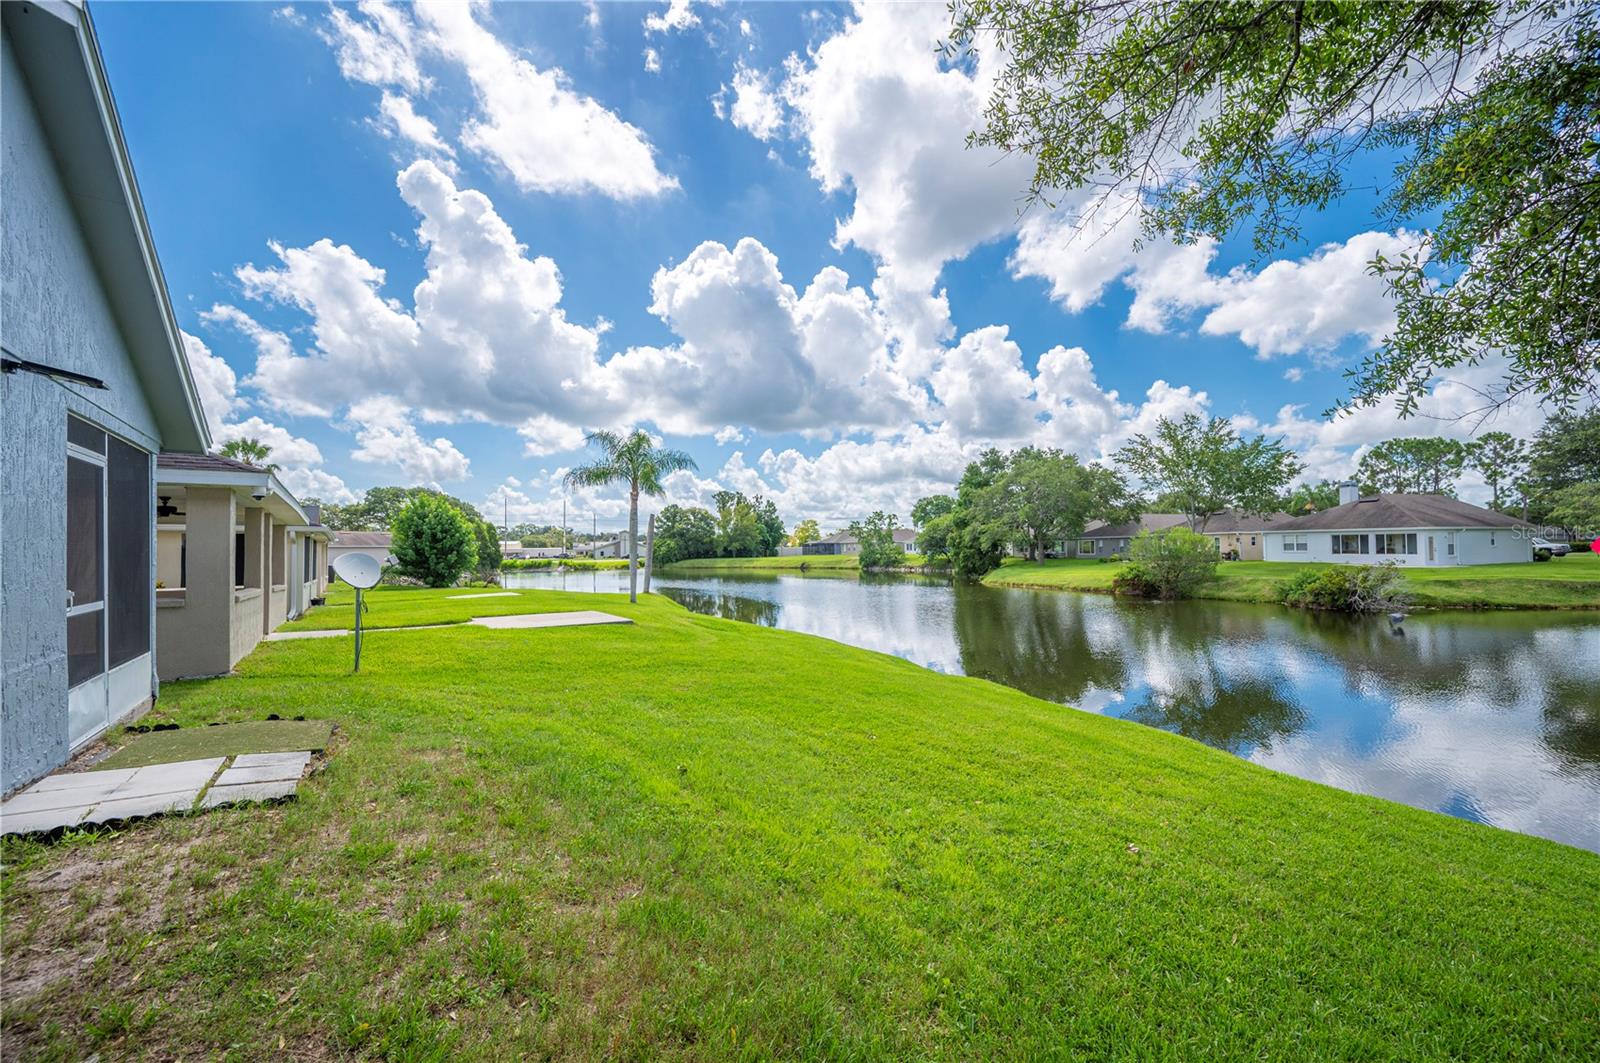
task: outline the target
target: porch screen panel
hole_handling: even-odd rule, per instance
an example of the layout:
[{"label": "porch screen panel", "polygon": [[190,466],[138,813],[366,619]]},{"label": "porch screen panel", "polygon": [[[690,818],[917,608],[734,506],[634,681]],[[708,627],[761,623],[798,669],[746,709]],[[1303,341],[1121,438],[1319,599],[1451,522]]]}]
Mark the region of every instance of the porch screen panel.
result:
[{"label": "porch screen panel", "polygon": [[154,593],[151,564],[152,512],[149,454],[112,436],[109,442],[107,491],[109,662],[111,668],[150,652],[151,601]]},{"label": "porch screen panel", "polygon": [[70,606],[79,607],[104,600],[104,587],[102,565],[102,484],[103,470],[91,462],[69,458],[67,464],[67,588],[71,595]]},{"label": "porch screen panel", "polygon": [[68,684],[72,687],[101,674],[103,670],[102,643],[104,612],[99,610],[70,616],[67,621]]}]

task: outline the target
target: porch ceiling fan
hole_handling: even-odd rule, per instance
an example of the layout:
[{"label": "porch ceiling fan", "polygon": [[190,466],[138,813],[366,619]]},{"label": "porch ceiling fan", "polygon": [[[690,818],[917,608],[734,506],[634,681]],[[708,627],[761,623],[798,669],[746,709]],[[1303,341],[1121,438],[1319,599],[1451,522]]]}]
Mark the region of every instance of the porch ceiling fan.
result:
[{"label": "porch ceiling fan", "polygon": [[170,496],[159,496],[161,504],[156,507],[156,513],[157,517],[185,516],[186,514],[170,503]]}]

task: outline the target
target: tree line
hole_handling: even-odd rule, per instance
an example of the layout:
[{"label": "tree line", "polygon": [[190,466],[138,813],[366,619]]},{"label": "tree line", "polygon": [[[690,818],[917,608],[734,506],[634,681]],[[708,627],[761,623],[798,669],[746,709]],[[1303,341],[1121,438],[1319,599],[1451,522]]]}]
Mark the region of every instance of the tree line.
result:
[{"label": "tree line", "polygon": [[787,532],[774,502],[759,495],[750,498],[738,491],[722,491],[713,496],[715,511],[696,506],[667,505],[657,516],[655,541],[652,550],[654,562],[660,564],[702,558],[772,556],[786,540]]}]

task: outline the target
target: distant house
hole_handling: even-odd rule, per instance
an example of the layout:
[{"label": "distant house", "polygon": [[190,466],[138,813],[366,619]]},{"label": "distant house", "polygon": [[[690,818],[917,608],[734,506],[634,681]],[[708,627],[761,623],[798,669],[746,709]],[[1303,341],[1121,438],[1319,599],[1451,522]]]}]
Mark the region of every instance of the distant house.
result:
[{"label": "distant house", "polygon": [[5,534],[0,556],[0,791],[10,791],[58,767],[107,728],[148,706],[159,692],[156,630],[155,455],[164,449],[203,453],[210,441],[87,11],[81,3],[8,3],[0,6],[0,347],[0,524]]},{"label": "distant house", "polygon": [[[837,532],[816,541],[804,544],[800,549],[801,555],[844,555],[859,554],[861,545],[855,535],[846,530]],[[914,552],[917,538],[916,530],[907,528],[898,528],[893,531],[894,545],[903,552]]]},{"label": "distant house", "polygon": [[1513,517],[1436,494],[1383,494],[1359,499],[1354,484],[1341,485],[1341,505],[1283,522],[1266,533],[1265,561],[1317,561],[1350,564],[1368,564],[1389,561],[1408,566],[1440,567],[1530,561],[1533,552],[1527,526]]},{"label": "distant house", "polygon": [[1222,555],[1235,557],[1240,560],[1264,560],[1265,532],[1294,519],[1284,512],[1264,515],[1231,511],[1214,515],[1206,521],[1201,533],[1213,539]]},{"label": "distant house", "polygon": [[[1113,524],[1098,522],[1090,524],[1079,539],[1058,545],[1057,553],[1061,556],[1087,558],[1126,554],[1134,537],[1144,531],[1155,532],[1189,524],[1188,516],[1176,513],[1146,513],[1138,521]],[[1262,560],[1265,530],[1291,518],[1286,514],[1257,515],[1236,511],[1226,511],[1209,517],[1200,533],[1211,538],[1222,555],[1236,554],[1240,559]]]},{"label": "distant house", "polygon": [[286,489],[273,472],[228,458],[206,455],[162,453],[157,460],[157,619],[158,669],[161,680],[226,674],[270,632],[289,619],[300,615],[326,590],[328,530]]},{"label": "distant house", "polygon": [[1136,521],[1111,524],[1102,521],[1090,523],[1078,539],[1058,544],[1056,552],[1062,556],[1084,558],[1105,557],[1115,554],[1125,554],[1133,537],[1144,531],[1158,531],[1188,523],[1184,514],[1162,513],[1146,513]]},{"label": "distant house", "polygon": [[568,552],[561,547],[527,547],[517,540],[501,540],[500,547],[502,557],[506,559],[552,559],[564,557]]},{"label": "distant house", "polygon": [[335,533],[327,548],[327,562],[329,566],[340,557],[350,553],[363,553],[370,556],[381,565],[392,565],[396,561],[392,552],[392,533],[385,531],[380,532],[364,531],[340,531]]}]

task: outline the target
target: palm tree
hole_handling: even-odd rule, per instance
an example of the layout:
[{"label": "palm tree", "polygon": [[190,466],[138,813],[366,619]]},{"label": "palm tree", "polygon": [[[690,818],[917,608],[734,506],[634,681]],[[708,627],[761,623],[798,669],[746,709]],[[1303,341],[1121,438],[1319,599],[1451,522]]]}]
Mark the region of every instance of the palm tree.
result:
[{"label": "palm tree", "polygon": [[637,602],[638,501],[641,492],[656,497],[664,493],[662,477],[676,471],[698,469],[694,460],[684,451],[656,447],[650,435],[638,429],[625,437],[619,433],[603,430],[585,433],[586,443],[599,448],[602,454],[600,460],[573,469],[566,474],[565,481],[571,487],[598,487],[621,481],[629,484],[629,575],[630,601]]},{"label": "palm tree", "polygon": [[218,451],[219,456],[244,462],[275,473],[279,467],[276,463],[267,462],[271,452],[271,447],[254,438],[246,437],[232,440],[224,444]]}]

